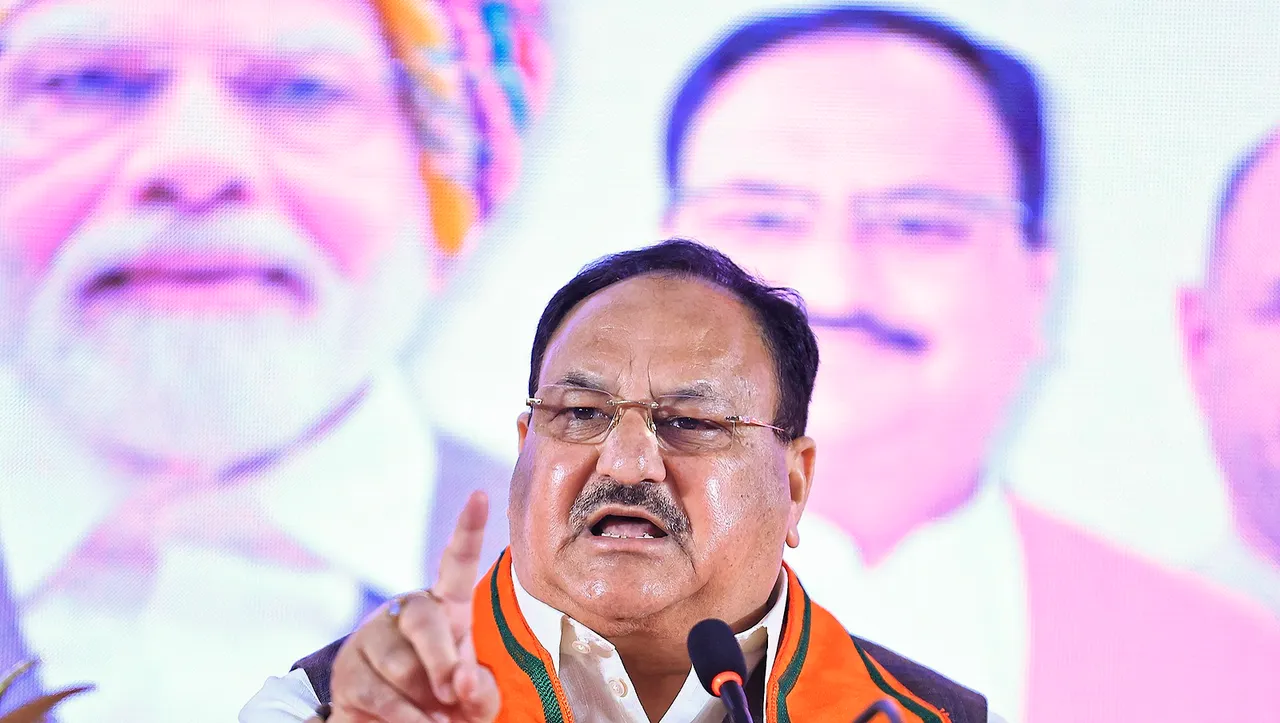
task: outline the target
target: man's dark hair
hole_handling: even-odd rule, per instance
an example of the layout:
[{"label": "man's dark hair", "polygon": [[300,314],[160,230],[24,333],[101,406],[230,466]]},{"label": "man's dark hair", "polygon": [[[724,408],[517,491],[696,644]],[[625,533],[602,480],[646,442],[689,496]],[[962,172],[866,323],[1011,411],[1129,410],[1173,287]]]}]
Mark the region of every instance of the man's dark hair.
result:
[{"label": "man's dark hair", "polygon": [[943,49],[965,64],[984,84],[1012,144],[1019,168],[1020,200],[1026,211],[1023,221],[1024,244],[1037,249],[1047,241],[1044,227],[1047,181],[1046,144],[1041,95],[1035,76],[1029,66],[1008,52],[980,42],[943,21],[898,10],[874,6],[846,5],[763,16],[739,26],[724,38],[696,64],[678,91],[668,118],[665,146],[665,172],[671,203],[677,202],[680,190],[681,153],[692,120],[719,82],[747,61],[786,42],[832,32],[847,31],[896,34],[925,41]]},{"label": "man's dark hair", "polygon": [[683,239],[670,239],[654,245],[603,257],[585,267],[553,295],[540,318],[532,347],[529,394],[534,396],[539,385],[540,370],[550,339],[574,308],[589,296],[625,280],[650,274],[702,280],[731,292],[751,310],[772,359],[779,393],[772,423],[783,429],[788,440],[804,435],[819,357],[817,343],[799,294],[789,289],[769,286],[747,272],[722,253],[699,243]]},{"label": "man's dark hair", "polygon": [[1231,169],[1218,200],[1206,261],[1205,281],[1210,283],[1216,280],[1218,266],[1225,243],[1223,235],[1227,218],[1233,211],[1243,187],[1255,169],[1280,143],[1280,129],[1272,129],[1261,139],[1255,142]]}]

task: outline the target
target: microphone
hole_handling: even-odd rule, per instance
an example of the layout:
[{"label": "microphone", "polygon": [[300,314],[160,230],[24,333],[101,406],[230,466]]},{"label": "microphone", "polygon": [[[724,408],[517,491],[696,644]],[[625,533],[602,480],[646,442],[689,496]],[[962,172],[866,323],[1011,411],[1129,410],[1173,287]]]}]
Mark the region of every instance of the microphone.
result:
[{"label": "microphone", "polygon": [[853,723],[867,723],[873,719],[877,714],[882,714],[893,723],[903,723],[897,707],[893,702],[886,698],[875,702],[856,718],[854,719]]},{"label": "microphone", "polygon": [[723,702],[733,723],[753,723],[743,685],[746,674],[746,664],[740,647],[729,625],[721,620],[712,618],[704,620],[695,625],[688,635],[687,644],[689,655],[698,678],[705,690]]}]

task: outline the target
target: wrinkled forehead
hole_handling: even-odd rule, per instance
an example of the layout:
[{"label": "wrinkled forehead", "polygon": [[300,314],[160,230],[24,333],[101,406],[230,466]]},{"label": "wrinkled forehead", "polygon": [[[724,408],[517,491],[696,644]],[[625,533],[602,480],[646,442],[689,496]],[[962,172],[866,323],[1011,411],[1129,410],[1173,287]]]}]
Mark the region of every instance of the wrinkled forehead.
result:
[{"label": "wrinkled forehead", "polygon": [[751,310],[729,291],[699,280],[644,275],[615,284],[585,299],[568,315],[551,339],[540,371],[540,384],[563,383],[595,387],[632,399],[686,393],[734,403],[759,405],[742,413],[762,414],[771,409],[776,394],[772,360]]},{"label": "wrinkled forehead", "polygon": [[376,9],[370,0],[206,0],[195,2],[161,0],[0,0],[9,4],[5,11],[0,11],[0,27],[5,51],[71,46],[108,47],[202,48],[214,52],[245,50],[297,54],[334,52],[373,59],[387,59],[389,55]]},{"label": "wrinkled forehead", "polygon": [[985,83],[966,62],[931,42],[890,32],[839,31],[788,41],[762,52],[723,78],[711,91],[691,123],[682,155],[683,183],[694,186],[721,181],[726,177],[770,176],[804,185],[806,179],[842,180],[852,185],[878,187],[953,180],[971,190],[1007,194],[1016,193],[1017,169],[1013,147]]}]

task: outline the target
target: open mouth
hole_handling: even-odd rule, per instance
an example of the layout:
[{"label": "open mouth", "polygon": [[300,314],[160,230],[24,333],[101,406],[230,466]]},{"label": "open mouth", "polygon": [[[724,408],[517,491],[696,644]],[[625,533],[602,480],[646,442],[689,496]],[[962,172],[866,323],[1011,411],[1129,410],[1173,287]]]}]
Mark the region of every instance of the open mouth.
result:
[{"label": "open mouth", "polygon": [[660,539],[668,537],[668,532],[660,523],[642,511],[605,510],[597,514],[595,521],[587,527],[593,537],[616,539]]}]

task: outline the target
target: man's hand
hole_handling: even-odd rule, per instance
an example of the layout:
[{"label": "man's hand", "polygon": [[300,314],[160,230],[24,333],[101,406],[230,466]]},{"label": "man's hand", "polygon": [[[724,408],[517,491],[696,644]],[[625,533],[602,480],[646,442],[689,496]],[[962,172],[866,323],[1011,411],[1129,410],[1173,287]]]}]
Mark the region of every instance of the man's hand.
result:
[{"label": "man's hand", "polygon": [[328,718],[329,723],[442,723],[489,723],[495,719],[501,704],[493,673],[477,663],[472,636],[472,602],[487,515],[487,497],[474,491],[465,506],[439,566],[439,578],[430,590],[399,597],[372,616],[345,642],[335,658],[332,671],[332,712]]}]

